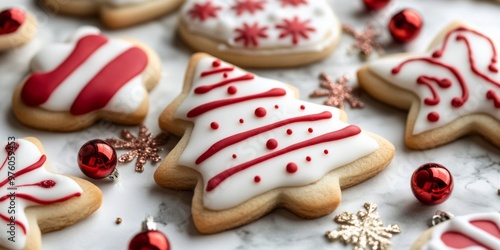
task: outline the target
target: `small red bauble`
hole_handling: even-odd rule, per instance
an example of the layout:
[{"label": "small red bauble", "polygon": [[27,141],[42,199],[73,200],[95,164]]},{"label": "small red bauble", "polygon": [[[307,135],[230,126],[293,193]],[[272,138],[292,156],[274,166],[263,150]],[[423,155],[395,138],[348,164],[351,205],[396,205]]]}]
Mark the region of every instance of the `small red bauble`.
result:
[{"label": "small red bauble", "polygon": [[111,145],[104,141],[99,139],[95,139],[87,142],[81,147],[78,153],[78,164],[82,172],[87,176],[91,178],[100,179],[108,177],[114,180],[117,176],[117,172],[116,170],[117,158],[116,153],[114,149]]},{"label": "small red bauble", "polygon": [[143,232],[139,233],[133,237],[129,244],[129,250],[169,250],[170,246],[169,242],[166,236],[162,232],[157,231],[156,224],[150,216],[143,223]]},{"label": "small red bauble", "polygon": [[388,5],[390,1],[391,0],[363,0],[363,2],[365,6],[368,10],[378,10]]},{"label": "small red bauble", "polygon": [[0,35],[9,34],[14,32],[18,30],[18,29],[24,22],[26,17],[25,12],[21,10],[16,8],[11,8],[13,9],[8,9],[1,12],[0,13]]},{"label": "small red bauble", "polygon": [[417,37],[420,32],[423,25],[423,19],[417,11],[410,9],[404,9],[392,17],[390,21],[388,26],[390,33],[394,40],[398,42],[405,43],[411,41]]},{"label": "small red bauble", "polygon": [[448,199],[453,189],[453,178],[450,172],[443,166],[439,164],[435,163],[428,163],[421,166],[415,170],[411,178],[411,188],[413,193],[418,200],[425,204],[430,205],[436,205],[441,203]]}]

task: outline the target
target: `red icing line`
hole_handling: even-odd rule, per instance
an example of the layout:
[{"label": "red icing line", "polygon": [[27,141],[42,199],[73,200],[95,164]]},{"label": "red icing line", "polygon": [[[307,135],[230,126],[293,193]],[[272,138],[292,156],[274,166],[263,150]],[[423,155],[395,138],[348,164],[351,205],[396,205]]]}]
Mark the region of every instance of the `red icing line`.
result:
[{"label": "red icing line", "polygon": [[[36,169],[42,167],[46,160],[46,156],[44,155],[42,155],[38,161],[29,166],[25,168],[20,170],[13,174],[14,178],[18,178],[18,177],[23,175]],[[6,184],[9,183],[9,179],[7,177],[4,181],[0,182],[0,187],[2,187]]]},{"label": "red icing line", "polygon": [[439,95],[438,94],[436,90],[431,84],[431,82],[433,82],[437,83],[440,87],[445,88],[447,88],[451,86],[451,81],[448,79],[440,79],[436,77],[428,76],[421,76],[417,78],[417,83],[420,84],[427,86],[430,90],[432,92],[433,98],[426,98],[424,99],[424,103],[431,106],[433,105],[437,105],[440,101]]},{"label": "red icing line", "polygon": [[254,79],[254,75],[250,74],[246,74],[244,75],[239,77],[227,79],[211,85],[200,86],[194,89],[194,93],[199,94],[203,94],[208,92],[216,88],[235,82],[247,80],[252,80]]},{"label": "red icing line", "polygon": [[485,249],[490,249],[481,243],[471,238],[470,237],[459,232],[452,231],[450,232],[446,232],[441,235],[441,240],[446,246],[454,248],[461,249],[473,246],[480,246],[484,248]]},{"label": "red icing line", "polygon": [[[488,68],[490,71],[494,72],[498,72],[498,70],[494,65],[497,61],[497,52],[493,42],[492,39],[483,34],[465,27],[459,27],[454,30],[450,31],[445,37],[445,41],[442,48],[434,52],[432,55],[435,59],[441,57],[443,53],[447,46],[450,37],[453,33],[462,31],[465,32],[470,32],[481,37],[482,37],[488,41],[492,49],[493,55],[491,59],[491,63]],[[467,44],[469,48],[469,53],[470,59],[472,54],[470,53],[471,51],[470,47],[467,42]],[[459,36],[457,36],[457,40],[461,40],[459,38]],[[474,67],[471,63],[471,67],[473,67],[473,71],[474,71]],[[472,62],[472,59],[469,60]]]},{"label": "red icing line", "polygon": [[455,68],[451,66],[442,63],[434,59],[430,58],[413,58],[404,61],[400,64],[394,68],[392,70],[392,74],[398,74],[402,67],[408,63],[417,61],[421,61],[425,62],[442,67],[450,71],[455,77],[459,83],[460,86],[462,91],[462,96],[453,98],[451,104],[455,107],[459,107],[463,105],[468,99],[469,95],[468,89],[462,76],[459,71]]},{"label": "red icing line", "polygon": [[309,122],[327,119],[330,119],[332,116],[331,112],[325,111],[320,113],[302,116],[292,118],[283,120],[247,131],[232,135],[221,140],[215,143],[209,147],[207,151],[202,154],[198,158],[195,163],[198,164],[209,158],[221,150],[227,147],[235,144],[249,138],[272,130],[289,124],[301,122]]},{"label": "red icing line", "polygon": [[32,184],[16,185],[15,187],[35,186],[38,186],[44,188],[51,188],[55,186],[56,184],[56,182],[52,180],[46,180],[36,183]]},{"label": "red icing line", "polygon": [[63,202],[72,198],[81,196],[81,193],[77,192],[61,198],[53,200],[42,200],[32,196],[28,195],[29,194],[16,193],[16,198],[19,198],[27,200],[34,202],[38,204],[44,205],[48,205],[56,203]]},{"label": "red icing line", "polygon": [[29,106],[38,106],[47,101],[54,90],[74,71],[90,57],[94,52],[108,41],[106,37],[99,35],[90,35],[84,37],[77,42],[75,48],[67,58],[57,68],[50,72],[44,73],[35,73],[30,76],[24,85],[21,92],[21,98],[24,103]]},{"label": "red icing line", "polygon": [[200,74],[201,77],[205,77],[206,76],[223,72],[230,72],[234,70],[234,67],[230,66],[231,67],[221,68],[220,68],[212,70],[205,71]]},{"label": "red icing line", "polygon": [[489,100],[492,100],[494,104],[494,107],[498,109],[499,107],[500,109],[500,97],[492,90],[488,90],[486,94],[486,98]]},{"label": "red icing line", "polygon": [[311,139],[294,144],[280,150],[275,151],[266,155],[260,157],[233,167],[226,170],[218,174],[209,180],[207,184],[206,191],[211,191],[221,184],[224,181],[228,178],[237,173],[253,166],[260,163],[279,156],[288,153],[307,147],[322,143],[344,139],[358,134],[362,131],[358,126],[350,125],[340,130],[331,132],[330,132]]},{"label": "red icing line", "polygon": [[[27,234],[27,231],[25,225],[21,222],[17,220],[15,220],[16,227],[17,226],[19,226],[22,230],[25,235]],[[9,223],[10,222],[10,218],[2,214],[0,214],[0,218]]]},{"label": "red icing line", "polygon": [[142,72],[146,67],[148,63],[148,59],[146,53],[141,49],[137,47],[132,47],[118,56],[110,62],[91,80],[87,84],[78,95],[69,112],[74,115],[82,115],[105,107],[118,90],[122,88],[125,84]]},{"label": "red icing line", "polygon": [[252,95],[245,96],[236,98],[221,100],[216,101],[207,103],[194,108],[187,113],[187,117],[190,118],[198,116],[204,113],[212,110],[218,108],[233,104],[255,99],[273,97],[282,96],[286,95],[286,90],[279,88],[274,88],[270,90],[265,92]]}]

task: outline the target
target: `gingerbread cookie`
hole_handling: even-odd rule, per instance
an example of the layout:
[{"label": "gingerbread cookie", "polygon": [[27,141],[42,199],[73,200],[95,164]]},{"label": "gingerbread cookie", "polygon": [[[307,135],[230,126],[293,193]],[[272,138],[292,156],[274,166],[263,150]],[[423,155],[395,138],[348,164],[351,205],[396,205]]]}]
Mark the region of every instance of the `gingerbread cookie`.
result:
[{"label": "gingerbread cookie", "polygon": [[389,164],[394,154],[394,147],[384,139],[376,135],[363,131],[359,127],[345,123],[345,113],[339,109],[298,100],[294,97],[296,92],[286,84],[273,80],[262,78],[202,53],[193,56],[189,64],[182,93],[164,110],[159,119],[160,128],[182,137],[180,141],[158,168],[154,176],[158,185],[167,188],[189,190],[194,189],[192,211],[195,225],[201,233],[215,233],[249,223],[263,216],[275,208],[282,207],[304,218],[315,218],[332,212],[340,202],[340,189],[355,185],[375,175]]},{"label": "gingerbread cookie", "polygon": [[220,0],[188,0],[182,9],[179,25],[179,33],[184,42],[195,50],[206,52],[227,61],[240,66],[268,68],[269,67],[289,67],[307,64],[321,59],[327,56],[338,43],[341,33],[341,27],[332,10],[326,0]]},{"label": "gingerbread cookie", "polygon": [[379,100],[401,109],[409,110],[405,135],[406,146],[416,149],[427,149],[445,144],[469,134],[476,134],[481,135],[496,146],[500,148],[500,75],[498,71],[497,38],[458,22],[450,25],[439,35],[431,45],[428,52],[396,55],[374,61],[361,68],[358,73],[359,84],[369,93]]},{"label": "gingerbread cookie", "polygon": [[492,213],[480,213],[454,217],[448,221],[439,224],[425,231],[417,240],[412,247],[413,250],[441,250],[464,249],[498,249],[500,246],[500,214],[496,212]]},{"label": "gingerbread cookie", "polygon": [[130,26],[155,19],[174,10],[183,3],[183,0],[44,0],[45,4],[55,12],[71,15],[80,16],[84,16],[98,14],[105,25],[109,28],[121,28]]},{"label": "gingerbread cookie", "polygon": [[140,124],[148,113],[148,90],[152,89],[158,82],[161,74],[160,60],[156,54],[146,46],[136,41],[117,39],[110,39],[102,35],[97,28],[87,27],[78,30],[68,43],[53,44],[45,47],[36,55],[32,62],[32,73],[15,90],[12,107],[17,118],[23,123],[34,128],[58,131],[73,131],[82,129],[89,126],[99,119],[107,119],[120,124]]},{"label": "gingerbread cookie", "polygon": [[99,208],[102,199],[100,190],[92,184],[82,179],[55,174],[48,170],[48,161],[40,142],[36,138],[17,139],[13,137],[9,137],[7,142],[3,143],[0,152],[0,174],[3,180],[0,185],[4,193],[0,203],[1,207],[0,214],[1,226],[0,249],[41,249],[41,233],[58,230],[73,224],[87,217]]},{"label": "gingerbread cookie", "polygon": [[30,13],[22,9],[16,8],[11,8],[0,11],[0,52],[19,47],[26,43],[32,39],[36,33],[37,27],[37,22],[35,17]]}]

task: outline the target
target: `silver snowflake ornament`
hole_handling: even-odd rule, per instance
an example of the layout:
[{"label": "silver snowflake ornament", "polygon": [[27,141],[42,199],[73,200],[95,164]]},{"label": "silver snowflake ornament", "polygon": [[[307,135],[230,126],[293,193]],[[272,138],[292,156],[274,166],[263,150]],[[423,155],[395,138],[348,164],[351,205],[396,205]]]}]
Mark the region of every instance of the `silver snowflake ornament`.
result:
[{"label": "silver snowflake ornament", "polygon": [[363,250],[367,249],[378,250],[390,249],[392,234],[399,234],[401,231],[399,226],[395,224],[384,226],[377,212],[377,205],[369,202],[364,203],[364,209],[359,210],[356,214],[344,212],[334,217],[334,221],[340,224],[337,230],[331,231],[327,231],[325,235],[330,241],[339,240],[345,244],[352,244],[355,250]]}]

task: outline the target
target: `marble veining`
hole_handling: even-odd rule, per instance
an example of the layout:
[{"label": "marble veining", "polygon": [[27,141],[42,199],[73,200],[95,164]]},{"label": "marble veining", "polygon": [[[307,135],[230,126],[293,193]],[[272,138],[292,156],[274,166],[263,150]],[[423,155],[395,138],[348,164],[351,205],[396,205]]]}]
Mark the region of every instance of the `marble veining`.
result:
[{"label": "marble veining", "polygon": [[[500,185],[500,150],[477,136],[470,136],[435,149],[423,151],[411,151],[404,146],[404,129],[407,113],[379,103],[364,94],[361,99],[367,106],[362,110],[346,108],[349,117],[349,121],[386,138],[396,146],[396,156],[387,169],[375,177],[355,187],[343,191],[343,201],[337,210],[331,214],[314,220],[303,220],[282,209],[278,209],[254,223],[222,233],[211,235],[201,235],[195,229],[191,216],[191,205],[192,193],[163,189],[155,185],[152,177],[156,167],[147,162],[144,173],[135,173],[133,163],[118,166],[121,176],[118,182],[92,181],[102,189],[104,199],[101,209],[89,218],[63,230],[45,234],[42,238],[44,249],[112,249],[126,249],[129,241],[141,228],[141,222],[148,215],[152,215],[158,221],[159,229],[167,235],[174,250],[181,249],[239,249],[352,249],[339,243],[328,242],[323,235],[325,231],[334,229],[338,226],[333,221],[333,216],[343,211],[356,212],[367,201],[377,203],[382,220],[387,224],[395,223],[401,226],[402,233],[393,237],[393,249],[408,249],[421,232],[425,231],[429,219],[437,209],[449,211],[456,215],[497,211],[500,198],[496,193]],[[26,76],[30,59],[37,50],[51,41],[63,41],[80,25],[94,25],[103,28],[97,18],[77,18],[56,15],[32,0],[2,0],[0,8],[8,6],[21,6],[33,12],[39,20],[40,28],[35,40],[23,47],[0,55],[0,138],[34,136],[39,138],[45,146],[53,171],[85,178],[78,168],[76,162],[76,154],[80,146],[89,139],[98,138],[118,137],[122,126],[102,121],[83,131],[71,133],[55,133],[39,131],[24,127],[12,115],[10,104],[11,93],[17,84]],[[347,23],[362,31],[368,21],[383,28],[385,32],[381,38],[388,54],[407,51],[419,51],[425,49],[436,33],[453,20],[461,19],[477,26],[491,26],[500,22],[500,5],[494,1],[396,0],[381,12],[371,13],[364,11],[361,1],[329,0],[341,22]],[[158,134],[157,117],[163,109],[181,90],[184,74],[191,52],[179,39],[175,32],[177,12],[151,22],[126,29],[114,31],[104,30],[105,34],[117,37],[126,36],[141,40],[156,50],[163,62],[163,75],[160,83],[150,94],[150,110],[145,123],[153,134]],[[292,84],[300,90],[300,98],[322,104],[323,98],[308,99],[309,94],[318,87],[318,74],[324,72],[335,78],[345,73],[351,74],[351,85],[356,87],[355,71],[363,62],[358,56],[346,54],[353,40],[350,36],[344,36],[335,52],[323,61],[305,67],[277,70],[256,70],[257,74]],[[414,169],[427,162],[436,162],[447,166],[455,178],[455,189],[449,200],[440,205],[432,207],[420,204],[412,195],[409,180]],[[407,6],[423,13],[425,25],[417,41],[404,45],[393,44],[385,29],[388,18],[397,11]],[[117,216],[124,220],[119,226],[115,224]],[[174,148],[174,139],[168,143],[167,149]],[[129,127],[134,133],[138,127]],[[163,157],[167,154],[167,150],[162,152]]]}]

